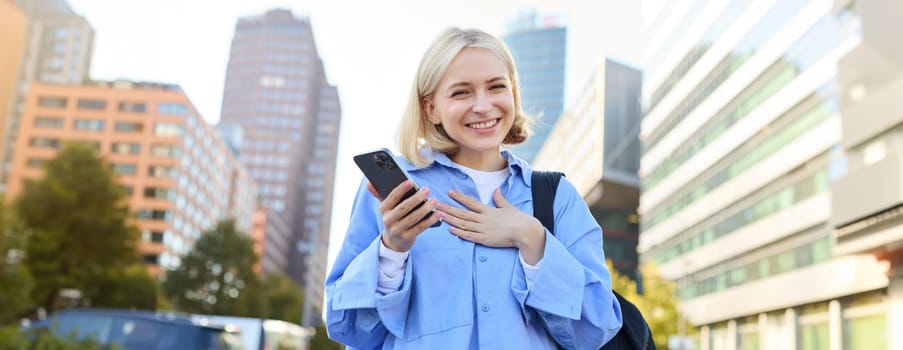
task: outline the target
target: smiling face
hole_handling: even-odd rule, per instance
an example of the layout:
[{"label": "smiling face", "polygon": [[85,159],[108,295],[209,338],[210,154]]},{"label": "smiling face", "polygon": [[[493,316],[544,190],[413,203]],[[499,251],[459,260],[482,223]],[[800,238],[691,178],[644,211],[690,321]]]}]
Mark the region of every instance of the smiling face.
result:
[{"label": "smiling face", "polygon": [[426,100],[427,116],[432,123],[441,126],[445,132],[460,148],[450,157],[455,162],[475,169],[488,170],[499,170],[499,164],[504,167],[504,162],[500,155],[500,146],[514,123],[515,115],[515,107],[511,79],[503,60],[489,49],[468,47],[463,49],[451,62],[442,76],[432,97]]}]

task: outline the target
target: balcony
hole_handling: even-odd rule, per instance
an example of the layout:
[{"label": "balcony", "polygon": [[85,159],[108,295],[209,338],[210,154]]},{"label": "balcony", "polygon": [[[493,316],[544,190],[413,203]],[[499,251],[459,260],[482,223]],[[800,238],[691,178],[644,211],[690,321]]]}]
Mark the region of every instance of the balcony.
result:
[{"label": "balcony", "polygon": [[876,253],[898,249],[903,243],[903,154],[893,153],[878,161],[853,171],[831,185],[832,199],[832,225],[835,229],[834,234],[836,241],[835,254]]}]

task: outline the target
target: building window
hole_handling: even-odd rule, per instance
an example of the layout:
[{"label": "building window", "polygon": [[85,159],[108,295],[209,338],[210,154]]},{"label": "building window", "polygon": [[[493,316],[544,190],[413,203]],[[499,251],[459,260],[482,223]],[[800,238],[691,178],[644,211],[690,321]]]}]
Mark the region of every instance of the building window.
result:
[{"label": "building window", "polygon": [[39,148],[43,148],[60,149],[60,140],[56,139],[48,138],[32,138],[29,144],[33,147]]},{"label": "building window", "polygon": [[114,126],[114,130],[118,132],[141,132],[143,129],[143,124],[139,122],[116,122]]},{"label": "building window", "polygon": [[111,152],[121,154],[140,154],[141,145],[138,143],[115,142],[111,144]]},{"label": "building window", "polygon": [[74,129],[78,130],[93,131],[103,131],[105,127],[105,121],[100,119],[78,119],[74,121]]},{"label": "building window", "polygon": [[158,136],[169,137],[179,137],[183,135],[184,131],[182,125],[173,123],[157,123],[154,130],[154,134]]},{"label": "building window", "polygon": [[106,109],[106,100],[84,99],[79,99],[77,103],[77,109],[98,110],[102,110]]},{"label": "building window", "polygon": [[130,196],[132,195],[134,191],[134,187],[129,185],[122,185],[121,187],[123,191],[126,195]]},{"label": "building window", "polygon": [[188,108],[185,104],[175,103],[164,103],[160,102],[158,106],[158,114],[167,115],[188,116]]},{"label": "building window", "polygon": [[167,220],[170,215],[168,211],[164,210],[150,209],[141,209],[138,213],[138,218],[146,220]]},{"label": "building window", "polygon": [[147,264],[157,265],[159,256],[155,254],[146,254],[142,256],[142,261]]},{"label": "building window", "polygon": [[149,187],[144,190],[144,198],[168,199],[175,193],[172,189],[158,188],[153,187]]},{"label": "building window", "polygon": [[64,128],[64,120],[59,117],[37,117],[34,121],[34,128],[53,129],[60,129]]},{"label": "building window", "polygon": [[46,161],[46,159],[38,158],[28,158],[26,162],[26,166],[30,168],[39,168],[43,167],[43,166]]},{"label": "building window", "polygon": [[175,178],[177,174],[177,170],[173,167],[163,166],[150,166],[149,169],[148,175],[154,177]]},{"label": "building window", "polygon": [[65,108],[67,104],[67,98],[63,97],[39,97],[38,105],[42,107],[57,108]]},{"label": "building window", "polygon": [[145,103],[135,102],[120,102],[118,106],[118,111],[124,112],[145,113],[147,109]]},{"label": "building window", "polygon": [[112,163],[110,166],[112,171],[118,175],[134,175],[136,172],[136,165],[127,163]]},{"label": "building window", "polygon": [[151,153],[152,155],[160,157],[177,157],[180,153],[180,148],[176,145],[155,144],[152,146]]}]

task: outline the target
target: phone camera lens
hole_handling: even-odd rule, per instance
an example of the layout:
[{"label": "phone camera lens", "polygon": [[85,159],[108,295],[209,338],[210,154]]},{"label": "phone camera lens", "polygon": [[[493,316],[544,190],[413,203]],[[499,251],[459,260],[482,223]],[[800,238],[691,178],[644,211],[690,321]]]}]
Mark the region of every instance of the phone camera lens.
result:
[{"label": "phone camera lens", "polygon": [[393,168],[393,167],[387,156],[383,154],[376,154],[374,157],[377,166],[382,169],[389,169]]}]

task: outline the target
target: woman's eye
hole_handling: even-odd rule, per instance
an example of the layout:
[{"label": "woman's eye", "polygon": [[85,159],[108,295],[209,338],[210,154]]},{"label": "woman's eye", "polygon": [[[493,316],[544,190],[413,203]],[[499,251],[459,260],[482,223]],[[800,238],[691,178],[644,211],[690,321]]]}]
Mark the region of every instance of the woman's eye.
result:
[{"label": "woman's eye", "polygon": [[493,85],[489,88],[494,90],[497,89],[505,89],[507,86],[504,84],[495,84],[497,85]]},{"label": "woman's eye", "polygon": [[453,91],[450,96],[453,97],[457,97],[463,95],[467,93],[467,91],[463,90],[456,90],[458,91]]}]

